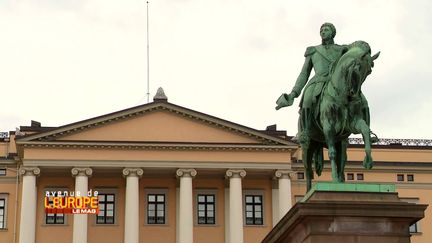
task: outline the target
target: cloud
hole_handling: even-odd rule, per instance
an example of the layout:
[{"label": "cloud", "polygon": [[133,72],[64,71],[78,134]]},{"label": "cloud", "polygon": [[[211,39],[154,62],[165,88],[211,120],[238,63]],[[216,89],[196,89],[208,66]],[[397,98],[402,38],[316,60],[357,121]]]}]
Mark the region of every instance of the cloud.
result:
[{"label": "cloud", "polygon": [[[274,110],[274,102],[281,93],[290,91],[303,65],[305,47],[320,44],[318,29],[323,22],[334,22],[338,31],[336,42],[343,44],[362,38],[370,43],[374,52],[382,52],[371,75],[363,86],[371,107],[374,131],[387,137],[432,137],[432,132],[427,124],[432,116],[430,109],[430,60],[432,53],[427,47],[432,40],[431,17],[428,11],[432,4],[428,1],[418,1],[414,4],[406,1],[350,1],[343,4],[339,1],[319,1],[297,2],[277,0],[268,2],[256,1],[206,1],[188,0],[182,1],[162,0],[150,2],[150,91],[153,95],[159,85],[164,88],[171,102],[258,129],[274,123],[293,134],[297,131],[297,105],[278,111]],[[38,1],[4,1],[0,3],[0,27],[2,34],[0,41],[0,77],[4,88],[3,98],[8,101],[1,116],[0,130],[9,130],[34,118],[47,125],[61,125],[140,104],[146,97],[147,62],[146,55],[146,1],[140,0],[119,1],[91,0],[86,1],[42,0]]]}]

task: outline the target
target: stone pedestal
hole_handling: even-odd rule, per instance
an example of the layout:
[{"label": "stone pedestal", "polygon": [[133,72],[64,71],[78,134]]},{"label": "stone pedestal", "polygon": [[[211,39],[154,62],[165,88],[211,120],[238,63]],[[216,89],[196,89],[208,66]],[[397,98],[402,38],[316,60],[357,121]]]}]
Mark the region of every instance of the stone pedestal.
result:
[{"label": "stone pedestal", "polygon": [[315,186],[306,196],[304,201],[298,203],[288,212],[265,238],[261,243],[327,243],[332,242],[355,243],[410,243],[409,226],[423,218],[427,205],[414,204],[401,201],[391,185],[385,185],[343,184],[322,183],[321,186]]}]

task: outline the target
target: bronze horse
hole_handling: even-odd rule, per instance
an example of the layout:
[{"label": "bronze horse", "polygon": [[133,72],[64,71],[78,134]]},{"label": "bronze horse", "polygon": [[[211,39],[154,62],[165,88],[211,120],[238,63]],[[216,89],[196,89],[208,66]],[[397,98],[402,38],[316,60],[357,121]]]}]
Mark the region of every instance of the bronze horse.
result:
[{"label": "bronze horse", "polygon": [[348,137],[352,134],[357,134],[361,133],[364,141],[366,154],[363,162],[363,166],[368,169],[373,168],[373,161],[371,155],[371,132],[369,126],[369,112],[367,102],[361,91],[361,87],[366,78],[371,72],[374,64],[373,61],[380,55],[378,53],[371,57],[371,50],[367,42],[361,41],[357,41],[352,44],[331,69],[331,76],[329,81],[323,89],[321,96],[319,98],[310,130],[305,139],[301,139],[300,143],[302,147],[302,158],[306,172],[307,190],[309,191],[311,187],[311,181],[314,175],[312,165],[314,165],[317,175],[321,174],[323,167],[323,147],[328,147],[328,154],[331,164],[332,178],[333,182],[345,182],[344,171],[345,163],[347,159],[347,153]]}]

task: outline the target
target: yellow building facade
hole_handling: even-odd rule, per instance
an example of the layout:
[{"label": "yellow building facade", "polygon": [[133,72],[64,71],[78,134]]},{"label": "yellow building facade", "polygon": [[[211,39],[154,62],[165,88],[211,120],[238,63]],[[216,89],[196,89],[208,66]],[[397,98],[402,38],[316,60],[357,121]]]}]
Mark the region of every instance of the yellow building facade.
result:
[{"label": "yellow building facade", "polygon": [[[22,126],[19,131],[3,134],[0,144],[0,242],[41,243],[61,242],[80,243],[118,242],[133,243],[157,242],[164,243],[259,243],[278,221],[305,193],[305,183],[300,148],[283,133],[270,126],[265,130],[257,130],[170,103],[164,96],[159,96],[151,103],[58,127],[44,127],[33,121],[31,126]],[[347,183],[354,182],[395,183],[400,197],[413,203],[432,204],[432,145],[430,141],[384,140],[373,148],[374,170],[364,170],[361,166],[364,153],[360,142],[352,139],[348,154],[349,162],[346,168]],[[45,213],[45,194],[59,191],[69,193],[98,191],[99,209],[98,214],[77,214]],[[429,207],[425,218],[411,228],[413,243],[427,243],[432,239],[432,213]],[[327,165],[319,181],[330,181],[330,173]]]}]

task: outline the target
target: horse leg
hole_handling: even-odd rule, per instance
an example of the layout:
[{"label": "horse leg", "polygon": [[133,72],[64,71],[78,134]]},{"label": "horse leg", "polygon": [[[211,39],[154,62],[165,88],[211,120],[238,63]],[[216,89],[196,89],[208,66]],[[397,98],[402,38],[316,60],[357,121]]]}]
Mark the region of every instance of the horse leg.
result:
[{"label": "horse leg", "polygon": [[358,119],[355,124],[355,128],[356,130],[361,132],[365,146],[365,157],[363,163],[364,168],[369,169],[371,169],[373,166],[373,160],[371,154],[371,146],[370,131],[369,127],[366,122],[362,119]]},{"label": "horse leg", "polygon": [[298,139],[300,143],[309,143],[310,141],[310,136],[311,118],[311,109],[309,108],[302,108],[301,111],[301,123],[300,125],[302,129]]},{"label": "horse leg", "polygon": [[[369,128],[370,128],[370,113],[367,100],[366,99],[362,92],[361,95],[361,101],[363,105],[362,111],[362,115],[363,119],[366,123]],[[378,136],[374,133],[371,130],[370,132],[370,138],[371,143],[375,143],[379,142]]]},{"label": "horse leg", "polygon": [[336,160],[336,153],[335,138],[335,134],[334,127],[328,122],[324,122],[323,126],[323,130],[326,140],[328,147],[328,152],[329,158],[331,162],[332,174],[332,178],[333,182],[337,182],[338,180],[338,174]]},{"label": "horse leg", "polygon": [[312,163],[312,158],[313,150],[311,150],[309,141],[301,144],[302,150],[302,158],[305,170],[306,180],[306,184],[307,190],[308,192],[311,188],[313,176]]},{"label": "horse leg", "polygon": [[337,149],[338,175],[338,182],[345,182],[344,169],[347,158],[347,152],[346,154],[348,142],[347,139],[346,139],[339,142],[338,141]]},{"label": "horse leg", "polygon": [[323,170],[323,148],[322,144],[318,143],[315,143],[314,149],[313,160],[314,161],[315,171],[318,176],[320,176]]}]

